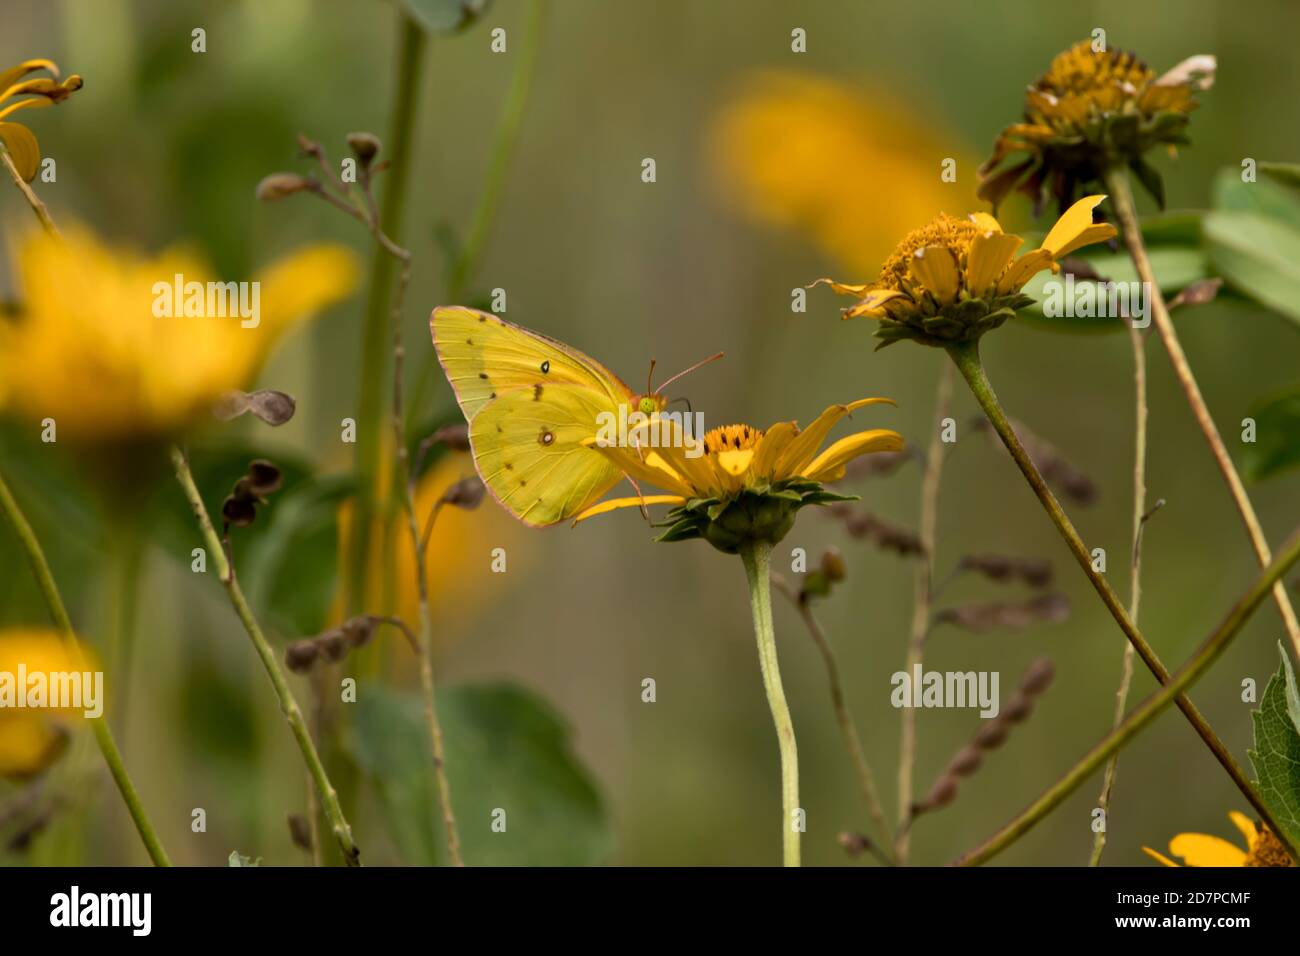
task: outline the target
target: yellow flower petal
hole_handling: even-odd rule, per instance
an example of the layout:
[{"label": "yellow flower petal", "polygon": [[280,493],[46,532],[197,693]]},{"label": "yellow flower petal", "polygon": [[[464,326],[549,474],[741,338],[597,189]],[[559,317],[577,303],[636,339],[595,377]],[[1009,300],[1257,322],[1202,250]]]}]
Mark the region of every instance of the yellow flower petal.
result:
[{"label": "yellow flower petal", "polygon": [[[642,448],[639,455],[636,447],[608,446],[598,446],[594,437],[583,442],[586,446],[604,455],[617,467],[636,481],[647,482],[674,492],[687,495],[693,494],[693,490],[682,475],[675,470],[659,453],[658,449]],[[635,437],[629,434],[629,442]]]},{"label": "yellow flower petal", "polygon": [[768,428],[756,446],[751,471],[758,477],[771,477],[780,456],[798,434],[798,429],[794,422],[779,422]]},{"label": "yellow flower petal", "polygon": [[680,505],[685,503],[686,499],[680,496],[668,495],[651,495],[642,497],[629,497],[607,500],[585,510],[574,518],[573,525],[598,515],[625,508],[647,505],[668,504]]},{"label": "yellow flower petal", "polygon": [[28,73],[43,69],[49,71],[56,79],[60,76],[58,67],[53,61],[46,59],[31,59],[16,66],[0,72],[0,101],[12,95],[11,88],[24,76]]},{"label": "yellow flower petal", "polygon": [[972,296],[982,296],[1002,274],[1023,242],[1021,237],[999,232],[992,232],[976,237],[972,242],[968,256],[966,284]]},{"label": "yellow flower petal", "polygon": [[1181,865],[1173,861],[1156,851],[1143,845],[1142,850],[1149,855],[1165,866],[1170,867],[1179,868]]},{"label": "yellow flower petal", "polygon": [[981,212],[976,212],[969,215],[969,219],[982,229],[986,231],[1001,234],[1002,230],[998,220],[993,216],[987,213]]},{"label": "yellow flower petal", "polygon": [[911,274],[941,303],[950,303],[955,298],[959,285],[959,275],[956,261],[951,251],[945,246],[928,246],[916,251],[910,260],[909,267]]},{"label": "yellow flower petal", "polygon": [[1178,834],[1170,843],[1169,848],[1172,854],[1182,858],[1186,865],[1198,867],[1242,867],[1247,857],[1246,852],[1223,839],[1212,835],[1192,833]]},{"label": "yellow flower petal", "polygon": [[1229,814],[1230,819],[1247,840],[1248,849],[1253,851],[1259,838],[1259,832],[1254,822],[1244,814],[1232,810]]},{"label": "yellow flower petal", "polygon": [[881,451],[901,451],[905,445],[901,435],[890,429],[876,429],[853,434],[837,441],[823,451],[801,471],[801,476],[814,481],[833,481],[843,477],[845,465],[853,459],[869,453]]},{"label": "yellow flower petal", "polygon": [[878,403],[896,404],[890,398],[867,398],[847,404],[834,405],[827,408],[810,425],[791,440],[779,457],[775,469],[776,476],[792,476],[800,473],[816,453],[828,433],[842,418],[859,408]]},{"label": "yellow flower petal", "polygon": [[1093,224],[1092,210],[1105,199],[1106,195],[1093,195],[1077,201],[1063,214],[1046,236],[1041,247],[1051,253],[1054,259],[1058,260],[1078,248],[1114,237],[1117,231],[1111,224]]},{"label": "yellow flower petal", "polygon": [[868,283],[858,284],[842,283],[823,276],[805,287],[811,289],[823,284],[827,285],[837,294],[857,297],[861,297],[869,287]]},{"label": "yellow flower petal", "polygon": [[743,476],[748,470],[754,456],[754,448],[745,449],[730,449],[718,452],[715,456],[716,464],[727,474],[734,477]]},{"label": "yellow flower petal", "polygon": [[39,146],[35,136],[25,127],[16,123],[0,122],[0,140],[8,151],[20,176],[28,183],[34,178],[39,167],[40,159]]},{"label": "yellow flower petal", "polygon": [[883,305],[888,302],[905,294],[895,290],[879,289],[869,291],[859,303],[843,310],[842,319],[849,319],[864,316],[876,317],[884,314]]},{"label": "yellow flower petal", "polygon": [[1009,267],[997,284],[997,294],[1005,295],[1018,290],[1026,284],[1028,280],[1042,270],[1054,267],[1054,261],[1051,253],[1045,249],[1037,249],[1023,255]]}]

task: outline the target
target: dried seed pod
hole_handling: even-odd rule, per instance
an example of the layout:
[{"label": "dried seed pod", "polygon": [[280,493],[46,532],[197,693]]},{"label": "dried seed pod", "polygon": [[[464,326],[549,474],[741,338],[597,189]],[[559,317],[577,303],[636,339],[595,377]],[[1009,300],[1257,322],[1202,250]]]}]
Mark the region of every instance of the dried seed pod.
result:
[{"label": "dried seed pod", "polygon": [[481,504],[486,492],[486,487],[479,476],[475,475],[459,481],[450,486],[443,494],[442,499],[446,504],[466,510],[474,510]]},{"label": "dried seed pod", "polygon": [[1013,727],[1023,722],[1032,712],[1036,699],[1051,683],[1055,668],[1050,659],[1041,658],[1034,661],[1026,670],[1017,689],[1008,704],[982,725],[971,741],[954,755],[922,801],[913,805],[911,814],[915,816],[945,806],[955,798],[961,779],[970,777],[982,766],[984,756],[1005,743]]},{"label": "dried seed pod", "polygon": [[963,557],[958,566],[963,570],[974,571],[994,581],[1001,581],[1017,580],[1036,588],[1044,587],[1051,583],[1053,574],[1051,564],[1044,559],[1019,557],[994,554],[975,554]]},{"label": "dried seed pod", "polygon": [[320,191],[319,183],[312,178],[293,173],[281,172],[268,175],[259,182],[255,191],[256,199],[263,202],[274,202],[303,191],[313,192]]},{"label": "dried seed pod", "polygon": [[845,579],[847,571],[845,561],[839,550],[833,547],[828,547],[821,557],[820,567],[821,572],[828,582],[836,583]]},{"label": "dried seed pod", "polygon": [[998,628],[1021,629],[1040,623],[1059,623],[1068,618],[1070,607],[1068,598],[1057,592],[1049,592],[1025,602],[999,602],[970,605],[944,609],[935,615],[935,624],[945,623],[952,624],[974,633],[984,633]]},{"label": "dried seed pod", "polygon": [[287,822],[292,841],[296,846],[305,851],[309,852],[313,849],[310,827],[305,817],[300,814],[292,813],[287,816]]},{"label": "dried seed pod", "polygon": [[236,390],[229,391],[223,394],[213,408],[214,417],[222,421],[229,421],[250,412],[266,423],[275,426],[282,425],[292,418],[296,410],[296,401],[289,394],[276,390],[264,389],[248,393]]},{"label": "dried seed pod", "polygon": [[865,511],[853,508],[845,504],[836,504],[828,509],[829,514],[841,520],[851,537],[870,541],[881,549],[895,552],[901,556],[918,555],[924,552],[919,537],[911,531],[881,519]]},{"label": "dried seed pod", "polygon": [[347,134],[346,140],[360,164],[364,167],[368,167],[380,150],[381,146],[380,141],[374,134],[367,132],[355,132]]},{"label": "dried seed pod", "polygon": [[341,628],[335,628],[324,632],[314,640],[321,654],[329,661],[336,662],[342,659],[346,654],[349,648],[349,643],[345,634]]},{"label": "dried seed pod", "polygon": [[252,524],[256,515],[255,501],[248,495],[233,494],[224,499],[221,511],[223,519],[227,525],[235,527],[246,527]]},{"label": "dried seed pod", "polygon": [[350,646],[356,648],[364,646],[372,637],[379,622],[379,618],[369,615],[362,615],[350,619],[342,624],[340,628]]},{"label": "dried seed pod", "polygon": [[[1047,482],[1057,488],[1063,495],[1081,506],[1092,505],[1098,498],[1098,491],[1094,482],[1065,459],[1053,445],[1035,434],[1020,422],[1011,421],[1012,427],[1029,457]],[[972,420],[972,430],[988,432],[998,447],[1002,447],[1001,442],[985,418],[981,417]]]},{"label": "dried seed pod", "polygon": [[[265,459],[255,459],[250,463],[246,478],[248,490],[254,495],[260,498],[279,490],[282,486],[283,480],[282,474],[279,468],[271,462]],[[239,481],[244,482],[245,478]]]},{"label": "dried seed pod", "polygon": [[1215,277],[1197,280],[1182,289],[1168,304],[1169,311],[1183,305],[1195,305],[1206,304],[1215,300],[1223,284],[1223,279]]},{"label": "dried seed pod", "polygon": [[319,655],[319,650],[315,642],[310,639],[301,639],[288,645],[285,651],[285,665],[292,672],[301,674],[309,671]]},{"label": "dried seed pod", "polygon": [[871,847],[871,842],[863,833],[844,831],[837,835],[838,842],[851,858],[857,858]]}]

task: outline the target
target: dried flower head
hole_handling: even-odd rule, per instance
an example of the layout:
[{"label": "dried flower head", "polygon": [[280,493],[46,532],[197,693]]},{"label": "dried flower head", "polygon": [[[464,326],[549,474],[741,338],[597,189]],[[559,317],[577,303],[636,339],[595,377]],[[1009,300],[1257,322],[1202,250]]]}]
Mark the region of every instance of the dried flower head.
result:
[{"label": "dried flower head", "polygon": [[1024,121],[1009,126],[1000,133],[992,154],[980,168],[979,196],[992,204],[995,210],[1010,191],[1017,190],[1033,199],[1036,215],[1054,197],[1063,211],[1073,202],[1077,193],[1099,180],[1106,168],[1128,166],[1163,206],[1163,187],[1158,173],[1142,157],[1152,146],[1185,144],[1190,111],[1197,105],[1192,94],[1212,86],[1217,62],[1212,55],[1193,56],[1160,77],[1132,53],[1107,49],[1093,41],[1081,41],[1057,56],[1047,71],[1026,91]]},{"label": "dried flower head", "polygon": [[[82,78],[74,74],[61,81],[58,66],[49,59],[32,59],[0,72],[0,142],[9,153],[21,177],[30,183],[39,168],[41,156],[37,139],[26,126],[13,122],[4,122],[5,118],[23,109],[47,107],[60,103],[83,86]],[[29,78],[28,74],[45,70],[51,76]]]}]

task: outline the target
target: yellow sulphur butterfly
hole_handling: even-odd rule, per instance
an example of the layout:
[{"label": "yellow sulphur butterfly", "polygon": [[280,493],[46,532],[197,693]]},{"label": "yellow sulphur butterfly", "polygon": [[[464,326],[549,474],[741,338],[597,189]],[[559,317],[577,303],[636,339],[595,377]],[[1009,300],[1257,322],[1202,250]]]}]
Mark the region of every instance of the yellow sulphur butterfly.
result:
[{"label": "yellow sulphur butterfly", "polygon": [[619,418],[621,406],[648,416],[662,411],[667,403],[661,389],[681,375],[638,395],[600,363],[564,343],[510,323],[494,315],[461,306],[435,307],[430,320],[433,343],[441,364],[469,426],[470,441],[477,472],[498,502],[526,525],[544,527],[575,516],[602,496],[624,476],[607,458],[581,443],[597,435],[604,413]]}]

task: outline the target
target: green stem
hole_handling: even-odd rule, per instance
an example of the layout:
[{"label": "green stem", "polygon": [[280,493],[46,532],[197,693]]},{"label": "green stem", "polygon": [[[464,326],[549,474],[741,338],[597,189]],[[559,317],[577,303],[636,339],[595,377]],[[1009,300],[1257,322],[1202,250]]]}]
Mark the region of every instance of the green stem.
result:
[{"label": "green stem", "polygon": [[782,801],[783,864],[788,867],[800,866],[800,837],[803,822],[795,819],[799,810],[797,745],[790,713],[786,702],[779,670],[771,608],[770,587],[770,567],[771,545],[764,542],[757,542],[744,546],[740,552],[747,576],[761,671],[777,734],[781,761]]},{"label": "green stem", "polygon": [[[541,0],[530,0],[519,57],[507,96],[502,106],[488,168],[466,238],[450,269],[445,294],[448,304],[459,304],[475,274],[498,208],[530,94],[541,39],[545,5]],[[423,408],[428,389],[435,378],[438,364],[431,351],[420,371],[409,407],[418,410]]]},{"label": "green stem", "polygon": [[[55,625],[61,632],[79,669],[84,669],[81,652],[66,609],[47,560],[31,526],[18,506],[2,476],[0,476],[0,508],[14,528]],[[151,860],[158,866],[171,866],[170,860],[159,839],[120,755],[107,720],[102,717],[89,720],[96,742]]]},{"label": "green stem", "polygon": [[223,544],[215,529],[195,483],[185,455],[179,448],[172,446],[171,457],[176,476],[194,513],[209,555],[233,606],[251,640],[271,683],[283,714],[291,730],[322,800],[323,809],[346,863],[350,866],[360,866],[360,851],[353,839],[351,829],[340,806],[337,793],[330,780],[318,754],[299,707],[270,645],[257,622],[227,559]]},{"label": "green stem", "polygon": [[[1127,172],[1124,167],[1112,167],[1103,176],[1128,251],[1140,279],[1149,290],[1152,315],[1171,362],[1175,375],[1184,393],[1197,424],[1210,447],[1214,459],[1225,481],[1246,529],[1260,566],[1267,566],[1271,559],[1270,548],[1247,492],[1202,395],[1176,331],[1147,255]],[[1283,583],[1279,581],[1273,591],[1273,597],[1286,628],[1296,658],[1300,661],[1300,623]]]},{"label": "green stem", "polygon": [[[1151,673],[1163,684],[1169,684],[1170,674],[1138,629],[1103,575],[1093,568],[1091,555],[1069,518],[1020,442],[1004,412],[985,373],[980,357],[977,340],[948,347],[948,352],[982,409],[1105,605]],[[1242,793],[1264,820],[1276,831],[1270,812],[1241,768],[1192,702],[1180,694],[1176,699],[1178,706]]]},{"label": "green stem", "polygon": [[[1156,692],[1146,699],[1116,728],[1091,749],[1059,780],[1012,820],[980,845],[954,861],[954,865],[977,865],[986,862],[1015,841],[1091,776],[1107,758],[1114,754],[1155,718],[1172,701],[1177,699],[1200,678],[1242,629],[1247,620],[1268,596],[1273,586],[1300,558],[1300,531],[1296,531],[1281,552],[1256,580],[1184,666]],[[1280,840],[1287,841],[1286,833],[1264,818]],[[1297,848],[1287,843],[1293,857],[1300,859]]]},{"label": "green stem", "polygon": [[[385,440],[386,392],[391,291],[396,260],[378,243],[373,253],[365,322],[363,328],[361,374],[359,383],[356,454],[357,499],[351,536],[348,600],[352,613],[363,611],[367,593],[371,528],[386,490],[380,486],[380,462]],[[423,29],[407,15],[399,12],[399,54],[394,89],[395,96],[386,146],[389,163],[380,217],[389,238],[400,244],[406,194],[409,181],[415,111],[426,44]]]}]

